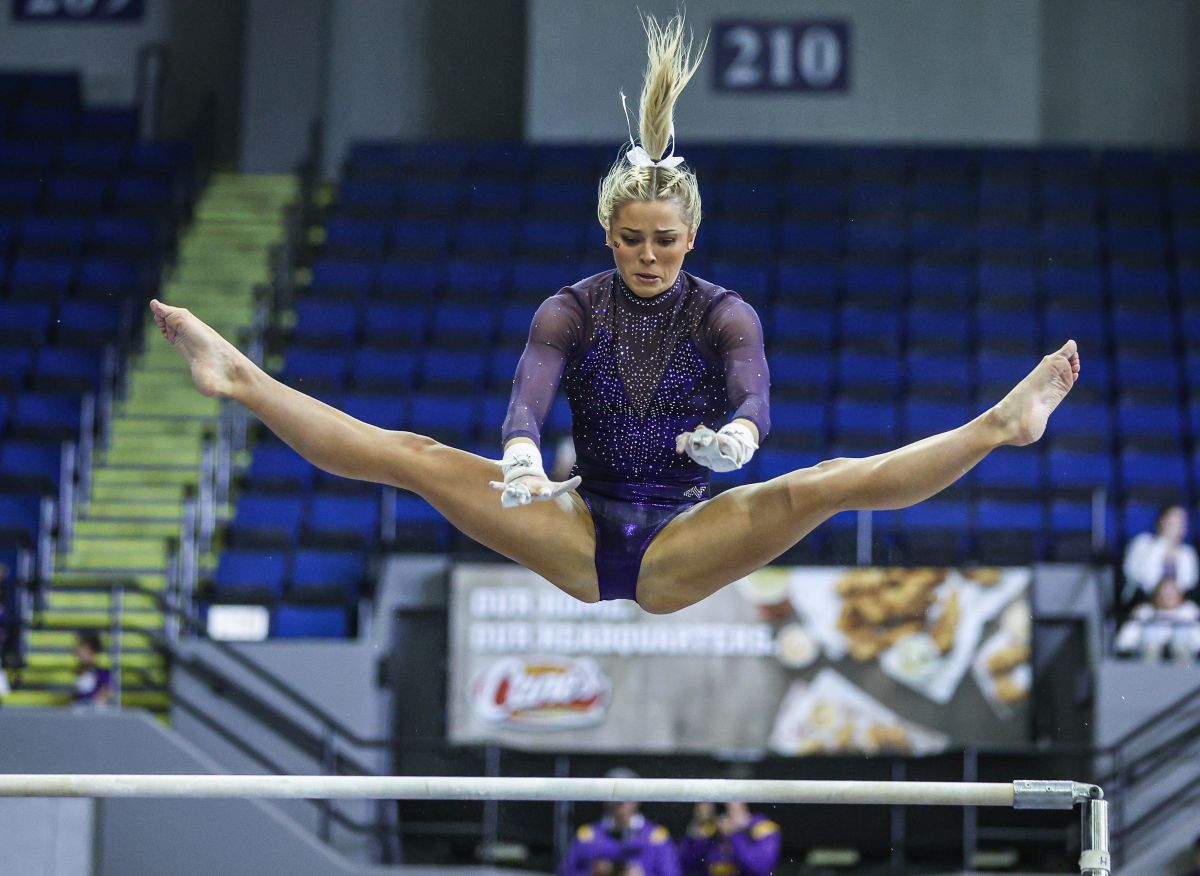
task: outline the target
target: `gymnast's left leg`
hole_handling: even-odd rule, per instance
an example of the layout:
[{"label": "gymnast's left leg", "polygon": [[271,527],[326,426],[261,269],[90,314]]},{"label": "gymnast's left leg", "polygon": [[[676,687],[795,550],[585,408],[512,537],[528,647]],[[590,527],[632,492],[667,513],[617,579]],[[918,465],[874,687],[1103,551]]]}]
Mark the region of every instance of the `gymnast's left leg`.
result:
[{"label": "gymnast's left leg", "polygon": [[764,482],[732,489],[679,515],[665,526],[646,551],[637,582],[637,600],[648,612],[665,613],[686,607],[770,562],[834,514],[846,510],[889,510],[907,507],[931,497],[959,479],[998,446],[1022,446],[1040,439],[1049,417],[1079,377],[1079,358],[1074,340],[1067,342],[1061,349],[1049,355],[998,404],[965,425],[884,454],[858,459],[835,459]]}]

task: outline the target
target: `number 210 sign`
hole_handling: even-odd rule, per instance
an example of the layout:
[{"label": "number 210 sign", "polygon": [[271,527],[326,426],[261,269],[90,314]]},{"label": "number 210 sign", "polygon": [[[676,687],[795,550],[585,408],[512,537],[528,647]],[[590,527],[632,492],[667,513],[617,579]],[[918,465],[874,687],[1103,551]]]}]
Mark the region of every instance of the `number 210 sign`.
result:
[{"label": "number 210 sign", "polygon": [[715,87],[717,91],[738,92],[846,92],[849,86],[850,30],[848,22],[841,20],[774,22],[742,20],[717,20],[713,29],[713,48],[716,56]]}]

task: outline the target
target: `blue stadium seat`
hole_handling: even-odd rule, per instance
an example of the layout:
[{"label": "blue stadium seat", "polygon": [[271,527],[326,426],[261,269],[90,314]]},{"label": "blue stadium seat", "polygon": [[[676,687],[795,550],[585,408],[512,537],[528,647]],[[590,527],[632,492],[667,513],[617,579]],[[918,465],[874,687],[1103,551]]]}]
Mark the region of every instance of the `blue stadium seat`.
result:
[{"label": "blue stadium seat", "polygon": [[517,246],[519,229],[517,224],[502,217],[486,220],[468,220],[460,222],[457,227],[456,242],[456,251],[463,253],[510,254]]},{"label": "blue stadium seat", "polygon": [[339,607],[281,605],[272,612],[271,629],[272,637],[282,639],[301,638],[345,639],[349,636],[349,621],[346,609]]},{"label": "blue stadium seat", "polygon": [[113,175],[124,163],[128,154],[128,146],[123,142],[88,139],[84,140],[63,142],[59,148],[59,166],[69,171],[97,174]]},{"label": "blue stadium seat", "polygon": [[440,552],[450,550],[453,538],[453,534],[449,523],[431,506],[419,497],[405,492],[398,492],[394,507],[395,523],[395,533],[392,544],[399,549]]},{"label": "blue stadium seat", "polygon": [[[844,244],[844,230],[842,226],[832,222],[792,220],[783,223],[780,229],[779,240],[780,253],[788,254],[817,253],[824,254],[840,252]],[[787,287],[781,284],[781,288],[786,292]]]},{"label": "blue stadium seat", "polygon": [[1038,320],[1030,310],[994,310],[981,307],[974,314],[974,327],[978,346],[981,350],[1000,351],[1007,353],[1029,356],[1027,370],[1032,368],[1040,356],[1039,352],[1041,341]]},{"label": "blue stadium seat", "polygon": [[973,371],[970,361],[962,357],[929,354],[919,351],[909,351],[905,360],[910,394],[918,398],[950,402],[961,401],[969,395]]},{"label": "blue stadium seat", "polygon": [[1180,453],[1158,453],[1146,452],[1127,447],[1121,451],[1121,480],[1126,496],[1162,504],[1187,498],[1190,492],[1187,459]]},{"label": "blue stadium seat", "polygon": [[40,255],[63,256],[73,258],[78,256],[83,247],[87,224],[84,219],[74,217],[64,218],[41,216],[24,217],[20,224],[20,245],[23,252]]},{"label": "blue stadium seat", "polygon": [[[564,256],[575,255],[582,247],[587,233],[593,226],[589,223],[572,222],[563,220],[551,221],[530,217],[522,222],[517,238],[517,244],[520,251],[535,256],[559,255]],[[595,233],[597,243],[602,241],[602,232],[598,229]]]},{"label": "blue stadium seat", "polygon": [[973,482],[982,496],[1016,498],[1033,500],[1041,497],[1044,478],[1041,455],[1036,449],[1023,451],[1005,448],[991,454],[979,463],[973,471]]},{"label": "blue stadium seat", "polygon": [[957,428],[973,419],[974,411],[972,407],[964,403],[959,402],[926,400],[910,397],[905,401],[903,413],[904,429],[904,441],[909,442],[925,437]]},{"label": "blue stadium seat", "polygon": [[976,359],[976,370],[981,393],[992,394],[1005,392],[1028,374],[1037,363],[1027,355],[983,352]]},{"label": "blue stadium seat", "polygon": [[[780,301],[790,303],[803,301],[814,306],[831,306],[839,286],[839,275],[837,269],[831,262],[781,262],[776,265],[775,287]],[[785,243],[783,247],[785,254],[790,249]]]},{"label": "blue stadium seat", "polygon": [[65,296],[74,278],[74,265],[70,258],[33,257],[19,256],[13,262],[10,277],[10,294],[17,297],[44,300],[54,300]]},{"label": "blue stadium seat", "polygon": [[1043,257],[1053,259],[1067,259],[1075,261],[1098,258],[1100,251],[1101,241],[1097,227],[1089,224],[1064,224],[1047,220],[1040,228],[1039,239],[1040,251]]},{"label": "blue stadium seat", "polygon": [[963,306],[970,296],[973,286],[971,274],[967,269],[959,265],[934,262],[914,262],[909,271],[909,280],[914,303],[929,305],[944,304],[951,306]]},{"label": "blue stadium seat", "polygon": [[339,298],[361,299],[370,295],[375,285],[376,275],[374,266],[369,262],[347,261],[321,258],[313,264],[312,271],[311,294],[317,297],[330,299]]},{"label": "blue stadium seat", "polygon": [[962,308],[948,309],[921,307],[913,307],[907,311],[905,318],[909,349],[929,353],[966,352],[970,337],[966,312]]},{"label": "blue stadium seat", "polygon": [[757,456],[759,463],[759,478],[764,481],[768,480],[802,469],[811,467],[822,461],[824,457],[820,454],[808,451],[790,451],[766,446]]},{"label": "blue stadium seat", "polygon": [[367,344],[391,348],[399,346],[416,348],[422,343],[427,332],[429,321],[429,307],[423,303],[399,303],[375,301],[369,304],[362,327],[363,337]]},{"label": "blue stadium seat", "polygon": [[910,233],[910,242],[914,261],[921,261],[929,258],[966,257],[974,247],[974,230],[964,222],[954,222],[940,218],[924,218],[914,215]]},{"label": "blue stadium seat", "polygon": [[[514,213],[520,210],[523,204],[525,192],[522,183],[516,179],[498,178],[494,179],[476,177],[468,188],[465,198],[465,208],[469,211],[479,211],[491,213]],[[488,168],[493,173],[501,172],[503,168]]]},{"label": "blue stadium seat", "polygon": [[119,306],[101,300],[66,300],[61,303],[58,312],[56,335],[60,343],[69,343],[80,346],[103,347],[109,345],[117,335],[121,322],[121,311]]},{"label": "blue stadium seat", "polygon": [[898,350],[900,339],[900,320],[898,312],[891,308],[869,308],[848,306],[841,309],[839,324],[840,334],[843,347],[893,354]]},{"label": "blue stadium seat", "polygon": [[87,242],[90,250],[105,252],[132,253],[143,256],[157,247],[159,234],[154,222],[150,218],[123,216],[99,216],[91,219]]},{"label": "blue stadium seat", "polygon": [[393,222],[390,233],[390,246],[396,253],[445,253],[449,247],[452,229],[452,224],[445,222],[405,219],[400,219]]},{"label": "blue stadium seat", "polygon": [[85,257],[80,264],[77,288],[77,294],[95,297],[109,298],[141,293],[144,289],[143,262],[112,258]]},{"label": "blue stadium seat", "polygon": [[983,223],[976,228],[976,241],[978,247],[984,257],[1005,251],[1030,252],[1036,248],[1037,238],[1034,229],[1022,224]]},{"label": "blue stadium seat", "polygon": [[420,383],[425,389],[452,392],[468,392],[476,390],[485,385],[487,372],[487,356],[477,344],[475,349],[428,349],[422,357],[418,370]]},{"label": "blue stadium seat", "polygon": [[979,302],[982,307],[1002,303],[1006,303],[1030,310],[1036,302],[1037,286],[1037,276],[1034,270],[1028,267],[1008,264],[984,263],[979,266],[977,273]]},{"label": "blue stadium seat", "polygon": [[48,212],[64,215],[92,217],[102,213],[108,200],[111,186],[109,180],[103,179],[59,177],[48,181],[45,190],[44,209]]},{"label": "blue stadium seat", "polygon": [[970,513],[967,502],[935,498],[903,510],[899,516],[898,542],[899,558],[903,564],[948,566],[961,564],[966,555],[966,535],[969,529]]},{"label": "blue stadium seat", "polygon": [[296,323],[293,330],[293,343],[308,345],[335,345],[347,350],[355,343],[359,324],[359,311],[355,304],[347,303],[336,303],[332,301],[302,300],[296,304]]},{"label": "blue stadium seat", "polygon": [[511,284],[514,296],[524,301],[541,302],[575,280],[560,262],[544,262],[528,260],[518,260],[513,267]]},{"label": "blue stadium seat", "polygon": [[62,452],[59,443],[54,441],[40,442],[10,440],[0,445],[0,481],[9,492],[33,492],[44,494],[56,492],[60,481]]},{"label": "blue stadium seat", "polygon": [[1046,548],[1045,528],[1046,524],[1042,506],[1036,501],[1007,501],[983,499],[976,504],[975,524],[976,530],[976,553],[980,562],[999,565],[1022,565],[1042,559]]},{"label": "blue stadium seat", "polygon": [[98,390],[102,374],[102,354],[99,350],[73,347],[54,347],[49,346],[39,348],[35,366],[32,372],[33,387],[39,391],[79,393]]},{"label": "blue stadium seat", "polygon": [[847,300],[851,302],[877,302],[894,305],[900,301],[906,284],[906,272],[898,265],[861,262],[849,262],[845,267],[843,275],[844,291]]},{"label": "blue stadium seat", "polygon": [[89,142],[103,141],[128,142],[136,138],[138,130],[138,109],[131,107],[92,106],[84,108],[81,113],[79,127],[81,135],[86,137]]},{"label": "blue stadium seat", "polygon": [[1108,452],[1090,452],[1054,448],[1049,451],[1046,460],[1046,478],[1048,490],[1052,496],[1071,497],[1087,496],[1101,488],[1112,495],[1115,487],[1115,471],[1113,457]]},{"label": "blue stadium seat", "polygon": [[295,495],[245,493],[238,499],[235,517],[229,534],[237,546],[272,546],[287,549],[294,547],[298,540],[304,512],[304,499]]},{"label": "blue stadium seat", "polygon": [[379,264],[378,277],[379,296],[402,300],[420,304],[428,304],[441,290],[444,271],[441,262],[414,260],[404,261],[389,261]]},{"label": "blue stadium seat", "polygon": [[377,544],[380,534],[380,499],[378,495],[326,495],[314,494],[309,505],[303,536],[306,543],[327,545],[368,547]]},{"label": "blue stadium seat", "polygon": [[355,350],[352,355],[351,373],[353,386],[359,391],[384,390],[392,392],[405,392],[414,386],[418,357],[416,353],[405,350],[384,350],[367,348]]},{"label": "blue stadium seat", "polygon": [[286,558],[282,553],[275,551],[240,549],[227,549],[221,553],[214,579],[214,601],[249,602],[273,600],[282,596],[286,571]]},{"label": "blue stadium seat", "polygon": [[359,551],[347,550],[322,550],[300,549],[293,556],[291,583],[288,593],[290,598],[307,602],[320,601],[336,602],[344,605],[351,604],[358,599],[360,589],[366,574],[366,556]]},{"label": "blue stadium seat", "polygon": [[325,252],[329,255],[374,258],[382,254],[386,243],[388,231],[384,221],[335,215],[328,220],[325,227]]},{"label": "blue stadium seat", "polygon": [[[24,346],[0,346],[0,391],[6,392],[21,388],[32,365],[33,360],[32,349]],[[0,406],[4,412],[4,416],[0,418],[0,435],[2,435],[4,424],[7,418],[8,406],[8,396],[0,394]]]},{"label": "blue stadium seat", "polygon": [[326,394],[339,391],[343,388],[347,366],[347,355],[344,350],[334,349],[307,348],[293,345],[286,351],[283,369],[279,376],[280,381],[309,394],[316,393]]},{"label": "blue stadium seat", "polygon": [[491,303],[486,304],[442,304],[433,311],[431,327],[431,343],[442,348],[473,349],[485,348],[491,339],[496,319],[496,309]]},{"label": "blue stadium seat", "polygon": [[1107,402],[1072,401],[1071,417],[1052,417],[1047,428],[1047,437],[1055,448],[1097,451],[1106,451],[1111,448],[1115,431],[1115,421]]},{"label": "blue stadium seat", "polygon": [[1092,535],[1093,519],[1093,511],[1091,503],[1086,501],[1056,499],[1049,505],[1050,537],[1050,558],[1057,562],[1086,563],[1093,559]]},{"label": "blue stadium seat", "polygon": [[1122,399],[1173,404],[1179,396],[1181,388],[1181,377],[1176,358],[1172,355],[1161,353],[1157,355],[1119,354],[1116,359],[1116,377]]},{"label": "blue stadium seat", "polygon": [[831,349],[835,338],[835,326],[833,314],[825,308],[799,306],[787,303],[780,303],[771,308],[765,321],[764,329],[769,338],[768,350],[797,350],[812,353]]},{"label": "blue stadium seat", "polygon": [[827,406],[822,402],[777,400],[771,403],[771,431],[770,438],[771,446],[782,448],[802,448],[806,450],[823,450],[826,445],[826,436],[829,420]]},{"label": "blue stadium seat", "polygon": [[15,179],[8,179],[0,178],[0,215],[19,215],[33,212],[41,197],[42,185],[41,181],[35,178]]},{"label": "blue stadium seat", "polygon": [[37,544],[39,532],[40,516],[40,498],[35,495],[10,495],[0,494],[0,544],[7,548],[32,548]]},{"label": "blue stadium seat", "polygon": [[475,398],[453,398],[421,394],[413,397],[411,404],[411,429],[418,433],[455,446],[462,446],[473,434],[478,414]]},{"label": "blue stadium seat", "polygon": [[339,405],[344,412],[353,417],[384,429],[395,430],[402,429],[409,425],[408,406],[403,397],[395,393],[379,394],[353,393],[343,397]]},{"label": "blue stadium seat", "polygon": [[837,364],[838,391],[840,396],[850,398],[883,400],[895,398],[900,385],[900,364],[895,356],[844,351],[838,355]]},{"label": "blue stadium seat", "polygon": [[780,352],[777,348],[784,345],[772,343],[768,348],[768,361],[771,377],[773,398],[782,400],[789,398],[823,399],[830,395],[833,384],[833,361],[830,356],[800,353]]},{"label": "blue stadium seat", "polygon": [[899,436],[896,411],[893,403],[881,401],[857,401],[838,398],[833,407],[833,429],[835,442],[840,445],[850,444],[875,452],[883,452],[896,446]]},{"label": "blue stadium seat", "polygon": [[297,453],[283,444],[265,444],[257,447],[253,452],[248,473],[248,484],[254,489],[260,491],[304,491],[310,488],[314,478],[315,468]]},{"label": "blue stadium seat", "polygon": [[29,392],[18,395],[15,402],[10,428],[12,434],[25,438],[59,441],[79,438],[81,410],[79,396],[74,394],[40,393]]},{"label": "blue stadium seat", "polygon": [[1121,441],[1125,447],[1165,451],[1177,450],[1183,446],[1184,424],[1181,410],[1176,403],[1159,404],[1123,401],[1118,406],[1118,423]]},{"label": "blue stadium seat", "polygon": [[341,209],[358,215],[369,214],[385,215],[394,212],[399,202],[401,186],[399,182],[385,183],[379,180],[364,181],[352,180],[344,180],[339,184],[338,195],[338,202]]},{"label": "blue stadium seat", "polygon": [[1042,266],[1041,273],[1042,285],[1048,301],[1052,304],[1080,309],[1093,309],[1103,301],[1103,280],[1099,269],[1092,265],[1073,264],[1066,262],[1049,262]]}]

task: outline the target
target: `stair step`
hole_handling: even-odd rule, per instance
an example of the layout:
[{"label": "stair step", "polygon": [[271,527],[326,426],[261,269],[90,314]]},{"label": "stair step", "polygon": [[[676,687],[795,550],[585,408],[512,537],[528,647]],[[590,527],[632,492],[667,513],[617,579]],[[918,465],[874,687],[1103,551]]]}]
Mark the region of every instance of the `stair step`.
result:
[{"label": "stair step", "polygon": [[[60,651],[71,655],[73,661],[73,650],[77,640],[77,634],[71,631],[39,629],[31,629],[28,633],[28,643],[30,650],[28,659],[32,660],[34,656],[46,656],[55,655]],[[122,650],[123,658],[140,659],[143,654],[150,652],[156,654],[153,650],[156,646],[156,641],[150,634],[132,631],[122,631]]]},{"label": "stair step", "polygon": [[[179,420],[167,418],[141,418],[133,416],[126,416],[114,420],[112,429],[114,445],[132,438],[164,438],[174,437],[180,440],[201,439],[204,430],[202,426],[191,420]],[[178,355],[174,350],[167,348],[172,357],[171,363],[173,370],[179,363]]]},{"label": "stair step", "polygon": [[32,708],[62,706],[71,702],[71,693],[57,690],[53,691],[31,690],[15,690],[0,698],[0,702],[5,707]]},{"label": "stair step", "polygon": [[103,466],[138,467],[151,466],[196,468],[200,465],[202,452],[202,437],[198,434],[187,442],[175,436],[151,439],[125,439],[111,449],[97,455],[98,465]]},{"label": "stair step", "polygon": [[[51,589],[46,596],[46,604],[51,609],[81,609],[110,611],[112,599],[111,591],[98,590],[94,591],[72,591]],[[123,597],[123,607],[125,611],[136,610],[159,611],[159,604],[150,594],[132,593],[125,593]]]},{"label": "stair step", "polygon": [[179,536],[181,529],[180,521],[176,519],[156,520],[147,518],[131,520],[101,520],[90,517],[77,521],[75,525],[75,537],[95,537],[124,538],[138,535],[153,536],[159,538],[170,538]]},{"label": "stair step", "polygon": [[98,502],[134,505],[138,503],[155,503],[182,502],[184,494],[184,484],[147,484],[128,481],[108,475],[97,478],[100,472],[96,470],[93,474],[93,480],[90,498],[90,507],[95,507]]},{"label": "stair step", "polygon": [[140,538],[121,537],[106,539],[76,537],[62,565],[66,569],[97,568],[162,569],[166,567],[171,552],[166,538]]},{"label": "stair step", "polygon": [[[25,669],[34,668],[43,670],[58,669],[75,669],[78,665],[78,661],[73,651],[69,650],[39,651],[30,650],[25,656]],[[147,669],[162,669],[165,665],[165,659],[156,651],[131,651],[121,648],[121,661],[123,666],[135,667]],[[107,649],[98,658],[97,663],[104,668],[109,668],[111,664],[110,655]],[[124,634],[121,643],[124,645]]]},{"label": "stair step", "polygon": [[[77,673],[75,668],[36,668],[26,667],[20,671],[20,683],[23,689],[31,689],[53,687],[66,687],[75,684]],[[121,676],[123,686],[159,688],[165,686],[168,682],[167,672],[161,669],[127,668],[123,666]]]},{"label": "stair step", "polygon": [[151,486],[176,487],[182,495],[182,488],[187,485],[196,485],[199,481],[199,469],[175,470],[138,469],[132,468],[111,466],[94,470],[92,484],[101,486],[118,485],[138,487]]},{"label": "stair step", "polygon": [[[106,630],[111,628],[111,619],[108,612],[65,611],[48,611],[39,614],[36,620],[42,629],[93,629]],[[146,629],[160,629],[165,626],[163,614],[155,612],[131,611],[123,614],[123,627]]]},{"label": "stair step", "polygon": [[107,520],[115,522],[136,521],[152,521],[170,522],[178,525],[183,515],[183,501],[162,502],[139,500],[99,500],[92,499],[87,508],[86,517],[77,522],[76,530],[86,522]]}]

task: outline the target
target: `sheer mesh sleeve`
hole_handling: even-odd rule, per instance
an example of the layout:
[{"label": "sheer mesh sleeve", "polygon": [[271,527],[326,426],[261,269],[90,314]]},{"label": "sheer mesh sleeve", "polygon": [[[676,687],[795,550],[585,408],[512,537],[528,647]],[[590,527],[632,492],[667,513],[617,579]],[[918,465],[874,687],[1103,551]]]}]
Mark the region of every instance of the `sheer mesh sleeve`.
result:
[{"label": "sheer mesh sleeve", "polygon": [[516,437],[527,437],[540,446],[541,428],[554,400],[567,361],[583,342],[584,316],[580,302],[568,292],[561,292],[542,303],[534,315],[526,347],[518,363],[507,415],[502,428],[502,444]]},{"label": "sheer mesh sleeve", "polygon": [[769,403],[769,373],[765,356],[761,324],[753,308],[739,297],[727,295],[712,306],[705,318],[704,334],[712,355],[720,361],[724,369],[727,395],[732,411],[730,420],[742,418],[753,422],[758,429],[760,442],[767,436],[770,426]]}]

